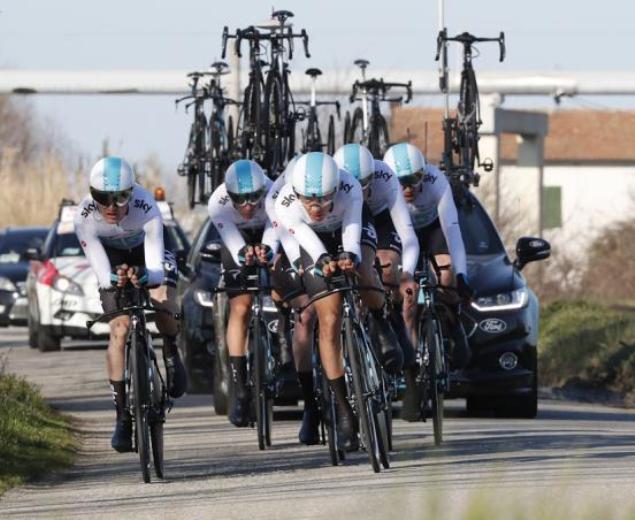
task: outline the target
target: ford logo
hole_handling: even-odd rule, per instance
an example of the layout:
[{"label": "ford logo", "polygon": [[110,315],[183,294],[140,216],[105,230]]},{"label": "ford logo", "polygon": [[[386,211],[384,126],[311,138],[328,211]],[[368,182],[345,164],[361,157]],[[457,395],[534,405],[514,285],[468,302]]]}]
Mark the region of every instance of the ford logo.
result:
[{"label": "ford logo", "polygon": [[271,333],[276,334],[278,329],[278,320],[276,319],[272,319],[274,320],[269,321],[267,325],[267,327]]},{"label": "ford logo", "polygon": [[496,318],[490,318],[485,320],[484,320],[479,323],[479,328],[483,331],[487,333],[494,334],[500,333],[506,330],[507,326],[506,322],[500,319]]}]

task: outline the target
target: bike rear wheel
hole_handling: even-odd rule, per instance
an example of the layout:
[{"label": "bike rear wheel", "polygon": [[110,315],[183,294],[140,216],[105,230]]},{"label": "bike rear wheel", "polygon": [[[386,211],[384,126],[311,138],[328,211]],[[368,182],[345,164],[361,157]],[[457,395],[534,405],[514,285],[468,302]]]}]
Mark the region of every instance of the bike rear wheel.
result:
[{"label": "bike rear wheel", "polygon": [[372,127],[369,138],[369,149],[374,157],[383,157],[389,146],[389,134],[386,120],[383,115],[379,114],[373,118]]},{"label": "bike rear wheel", "polygon": [[164,389],[162,381],[159,375],[159,369],[156,358],[153,352],[152,357],[153,376],[152,379],[152,407],[153,415],[150,422],[150,434],[152,449],[153,460],[156,476],[162,480],[164,477],[164,443],[163,434],[165,417],[164,419]]},{"label": "bike rear wheel", "polygon": [[363,111],[361,107],[357,107],[354,112],[352,117],[351,124],[349,131],[348,143],[355,143],[365,145],[364,139],[363,122]]},{"label": "bike rear wheel", "polygon": [[345,115],[344,125],[343,136],[343,144],[347,144],[351,143],[350,137],[351,125],[351,116],[349,111],[347,111]]},{"label": "bike rear wheel", "polygon": [[286,126],[287,112],[287,108],[283,101],[282,80],[275,72],[270,72],[267,77],[263,110],[264,117],[263,124],[265,139],[265,157],[263,166],[275,177],[282,167],[284,159]]},{"label": "bike rear wheel", "polygon": [[334,118],[332,114],[329,118],[329,122],[328,126],[327,137],[326,150],[328,154],[332,156],[335,152],[335,127]]},{"label": "bike rear wheel", "polygon": [[475,76],[473,71],[463,71],[461,78],[459,109],[459,127],[462,135],[459,140],[460,148],[460,157],[461,165],[468,169],[469,172],[473,172],[478,156],[478,127],[480,114],[478,108],[478,95]]},{"label": "bike rear wheel", "polygon": [[130,364],[131,388],[133,395],[133,411],[134,415],[136,447],[139,455],[141,469],[144,482],[149,483],[151,479],[150,476],[150,448],[148,412],[150,403],[149,383],[147,375],[147,364],[145,338],[136,331],[131,336],[131,344],[129,353],[130,359]]}]

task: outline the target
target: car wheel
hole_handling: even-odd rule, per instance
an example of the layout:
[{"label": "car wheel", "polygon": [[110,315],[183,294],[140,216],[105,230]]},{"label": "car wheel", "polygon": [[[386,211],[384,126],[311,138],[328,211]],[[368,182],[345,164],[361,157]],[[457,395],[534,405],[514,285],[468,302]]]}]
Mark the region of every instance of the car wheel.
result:
[{"label": "car wheel", "polygon": [[487,398],[481,397],[466,397],[466,407],[468,415],[477,415],[481,413],[486,411],[491,410],[492,407]]},{"label": "car wheel", "polygon": [[27,320],[28,332],[28,344],[30,348],[34,349],[38,348],[38,333],[37,320],[32,316],[29,311]]},{"label": "car wheel", "polygon": [[48,352],[57,351],[61,350],[61,338],[49,332],[46,327],[42,326],[38,326],[37,331],[37,344],[39,352]]}]

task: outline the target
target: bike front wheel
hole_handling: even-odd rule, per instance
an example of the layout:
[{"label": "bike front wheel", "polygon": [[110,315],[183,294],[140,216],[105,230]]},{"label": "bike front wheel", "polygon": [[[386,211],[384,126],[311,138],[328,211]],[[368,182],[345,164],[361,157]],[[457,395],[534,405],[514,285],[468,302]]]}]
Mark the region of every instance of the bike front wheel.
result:
[{"label": "bike front wheel", "polygon": [[433,424],[434,440],[436,446],[440,446],[443,441],[444,398],[445,370],[445,364],[443,350],[443,344],[440,334],[439,323],[433,319],[429,319],[426,324],[426,339],[429,355],[428,373],[430,406]]},{"label": "bike front wheel", "polygon": [[273,413],[272,401],[268,386],[266,359],[265,351],[266,347],[266,338],[263,337],[264,331],[260,320],[255,320],[252,332],[252,343],[253,369],[254,403],[256,410],[256,418],[259,449],[264,451],[267,446],[271,446],[271,433]]},{"label": "bike front wheel", "polygon": [[139,455],[142,474],[145,483],[150,483],[150,454],[149,421],[148,412],[151,399],[150,398],[148,374],[148,361],[145,353],[146,349],[145,338],[136,332],[131,335],[131,343],[129,353],[131,384],[135,430],[136,448]]},{"label": "bike front wheel", "polygon": [[349,316],[345,321],[345,346],[349,361],[352,375],[356,411],[363,445],[366,450],[372,468],[375,473],[380,472],[380,451],[374,411],[367,390],[367,379],[361,357],[361,351],[360,339]]}]

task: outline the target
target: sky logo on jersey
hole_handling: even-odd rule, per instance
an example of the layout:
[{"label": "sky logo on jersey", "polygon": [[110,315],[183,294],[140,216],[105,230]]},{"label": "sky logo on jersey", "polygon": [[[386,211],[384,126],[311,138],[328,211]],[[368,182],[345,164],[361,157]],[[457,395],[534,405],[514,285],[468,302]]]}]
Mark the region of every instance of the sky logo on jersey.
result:
[{"label": "sky logo on jersey", "polygon": [[429,173],[426,173],[423,177],[423,182],[425,183],[429,183],[433,184],[436,182],[437,178],[437,177]]},{"label": "sky logo on jersey", "polygon": [[375,179],[381,179],[385,181],[385,182],[389,181],[392,177],[392,173],[385,171],[377,170],[379,171],[375,171],[374,176]]},{"label": "sky logo on jersey", "polygon": [[340,183],[340,190],[347,194],[352,190],[353,186],[352,184],[344,183],[346,182],[342,181]]},{"label": "sky logo on jersey", "polygon": [[296,196],[293,194],[289,194],[282,199],[281,203],[284,207],[288,207],[296,200]]},{"label": "sky logo on jersey", "polygon": [[140,209],[146,213],[147,215],[152,208],[152,205],[149,204],[141,199],[135,199],[134,204],[135,209]]},{"label": "sky logo on jersey", "polygon": [[92,202],[86,206],[81,212],[81,215],[84,219],[88,217],[93,211],[97,210],[97,204],[94,202]]}]

